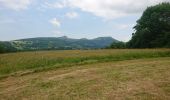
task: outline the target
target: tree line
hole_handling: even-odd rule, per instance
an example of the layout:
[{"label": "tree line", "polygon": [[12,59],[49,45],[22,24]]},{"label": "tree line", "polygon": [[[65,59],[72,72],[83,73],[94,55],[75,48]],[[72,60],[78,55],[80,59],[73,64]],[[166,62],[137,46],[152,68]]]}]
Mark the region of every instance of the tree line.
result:
[{"label": "tree line", "polygon": [[112,43],[110,47],[111,48],[170,48],[170,3],[162,3],[155,6],[148,7],[143,13],[143,14],[139,20],[138,20],[136,25],[134,26],[135,32],[136,33],[132,33],[132,37],[131,40],[126,43],[121,42],[119,43]]}]

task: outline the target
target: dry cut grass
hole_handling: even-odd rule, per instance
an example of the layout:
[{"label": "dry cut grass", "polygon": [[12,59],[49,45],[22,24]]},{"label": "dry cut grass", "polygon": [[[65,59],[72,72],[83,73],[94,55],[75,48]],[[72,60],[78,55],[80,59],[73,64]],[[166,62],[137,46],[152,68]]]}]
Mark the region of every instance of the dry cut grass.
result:
[{"label": "dry cut grass", "polygon": [[30,74],[22,76],[12,76],[0,80],[0,96],[1,100],[170,100],[170,60],[169,56],[164,58],[141,59],[139,60],[129,60],[114,62],[95,63],[93,64],[83,65],[65,68],[63,68]]}]

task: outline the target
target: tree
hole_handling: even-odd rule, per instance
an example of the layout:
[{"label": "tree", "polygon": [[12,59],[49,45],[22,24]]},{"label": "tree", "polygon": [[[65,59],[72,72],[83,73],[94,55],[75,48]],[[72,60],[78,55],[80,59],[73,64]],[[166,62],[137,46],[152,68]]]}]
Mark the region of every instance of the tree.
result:
[{"label": "tree", "polygon": [[114,42],[108,47],[107,48],[117,49],[121,49],[126,48],[126,44],[123,42]]},{"label": "tree", "polygon": [[14,48],[10,42],[1,42],[0,40],[0,53],[14,52],[18,51],[17,50],[15,47]]},{"label": "tree", "polygon": [[4,53],[4,48],[1,42],[0,43],[0,53]]},{"label": "tree", "polygon": [[127,44],[127,46],[130,48],[147,48],[166,47],[170,47],[170,3],[164,3],[154,6],[148,7],[144,12],[142,16],[137,22],[136,26],[133,28],[136,30],[134,34],[133,33],[132,38]]}]

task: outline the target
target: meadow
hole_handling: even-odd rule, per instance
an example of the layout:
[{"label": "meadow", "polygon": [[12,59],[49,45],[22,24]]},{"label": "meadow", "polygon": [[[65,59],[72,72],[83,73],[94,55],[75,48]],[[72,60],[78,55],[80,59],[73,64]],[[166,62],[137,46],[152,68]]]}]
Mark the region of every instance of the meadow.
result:
[{"label": "meadow", "polygon": [[54,51],[45,51],[23,52],[3,54],[0,54],[0,98],[10,100],[12,99],[17,100],[28,99],[35,100],[39,99],[44,100],[50,99],[51,100],[113,100],[151,100],[169,100],[170,98],[170,49],[117,49],[113,50],[76,50]]}]

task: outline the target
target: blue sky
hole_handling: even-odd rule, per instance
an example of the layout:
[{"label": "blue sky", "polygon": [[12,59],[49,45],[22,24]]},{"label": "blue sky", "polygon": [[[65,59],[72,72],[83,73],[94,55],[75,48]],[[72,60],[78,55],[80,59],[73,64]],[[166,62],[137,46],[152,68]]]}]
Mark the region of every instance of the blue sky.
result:
[{"label": "blue sky", "polygon": [[110,36],[116,39],[123,41],[127,41],[131,38],[131,34],[134,32],[133,27],[136,23],[136,22],[140,17],[142,13],[148,6],[155,5],[162,2],[170,2],[170,0],[137,0],[139,1],[133,0],[0,0],[0,41],[12,40],[24,38],[41,37],[54,37],[67,36],[73,38],[93,38],[106,36]]}]

